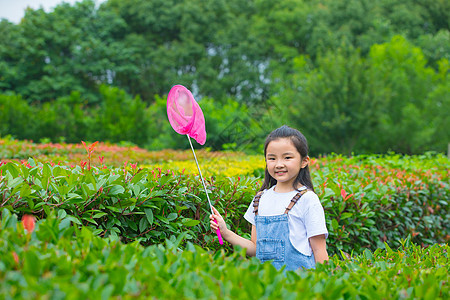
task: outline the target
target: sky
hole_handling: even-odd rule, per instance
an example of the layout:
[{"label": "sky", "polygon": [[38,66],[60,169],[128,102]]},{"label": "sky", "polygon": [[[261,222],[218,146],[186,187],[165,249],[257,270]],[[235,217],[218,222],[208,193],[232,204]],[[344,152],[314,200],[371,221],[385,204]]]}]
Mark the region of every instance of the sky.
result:
[{"label": "sky", "polygon": [[[25,9],[28,7],[35,9],[39,9],[41,7],[47,12],[52,11],[54,7],[63,2],[73,4],[82,0],[0,0],[0,19],[5,18],[14,23],[19,23],[24,14]],[[103,0],[96,0],[97,3],[103,2]]]}]

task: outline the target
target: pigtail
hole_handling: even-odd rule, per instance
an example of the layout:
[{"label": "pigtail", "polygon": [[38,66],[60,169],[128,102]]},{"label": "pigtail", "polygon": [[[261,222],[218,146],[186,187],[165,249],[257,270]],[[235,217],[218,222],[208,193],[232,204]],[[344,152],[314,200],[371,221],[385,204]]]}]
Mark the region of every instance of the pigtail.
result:
[{"label": "pigtail", "polygon": [[310,174],[309,167],[310,166],[306,166],[306,167],[301,169],[295,181],[294,182],[294,188],[295,190],[299,183],[306,187],[314,192],[314,189]]},{"label": "pigtail", "polygon": [[259,191],[263,191],[267,189],[269,189],[273,186],[276,185],[277,181],[269,174],[267,167],[265,169],[265,174],[263,183]]}]

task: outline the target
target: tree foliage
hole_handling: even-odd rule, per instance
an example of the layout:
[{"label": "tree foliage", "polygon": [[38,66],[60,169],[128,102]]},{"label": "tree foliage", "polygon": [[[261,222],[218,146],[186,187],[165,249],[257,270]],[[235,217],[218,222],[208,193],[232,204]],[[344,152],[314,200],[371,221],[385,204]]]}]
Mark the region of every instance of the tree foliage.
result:
[{"label": "tree foliage", "polygon": [[403,153],[418,153],[428,150],[442,151],[450,137],[447,129],[448,119],[445,115],[450,109],[450,93],[448,75],[448,60],[441,60],[439,73],[427,66],[423,54],[420,49],[411,45],[402,36],[396,36],[390,42],[373,46],[367,58],[361,57],[359,50],[344,47],[335,52],[330,52],[318,58],[316,68],[303,55],[296,59],[297,71],[286,77],[286,81],[280,84],[280,93],[274,100],[274,108],[280,119],[280,123],[285,121],[302,130],[309,139],[315,152],[325,153],[332,149],[337,152],[349,154],[353,152],[378,152],[395,151]]}]

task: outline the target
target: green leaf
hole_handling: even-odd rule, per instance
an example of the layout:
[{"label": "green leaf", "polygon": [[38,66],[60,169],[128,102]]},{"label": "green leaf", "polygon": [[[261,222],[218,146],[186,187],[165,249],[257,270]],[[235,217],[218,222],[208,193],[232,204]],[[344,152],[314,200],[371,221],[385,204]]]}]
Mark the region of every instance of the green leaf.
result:
[{"label": "green leaf", "polygon": [[147,219],[146,218],[142,218],[139,223],[139,230],[140,232],[144,232],[148,227],[149,224]]},{"label": "green leaf", "polygon": [[32,277],[37,278],[40,276],[41,270],[41,263],[39,258],[36,253],[37,252],[29,251],[25,251],[23,252],[24,260],[24,265],[23,269],[24,273],[31,276]]},{"label": "green leaf", "polygon": [[165,217],[158,215],[156,215],[156,218],[163,222],[163,223],[168,224],[170,223],[168,219]]},{"label": "green leaf", "polygon": [[5,229],[6,226],[8,222],[11,217],[11,213],[10,212],[7,208],[3,208],[2,212],[1,225],[1,229]]},{"label": "green leaf", "polygon": [[189,227],[198,225],[201,222],[198,220],[196,220],[188,218],[184,218],[183,220],[182,218],[182,223],[184,226],[188,226]]},{"label": "green leaf", "polygon": [[149,208],[147,208],[143,211],[145,211],[146,217],[149,224],[152,225],[153,223],[154,218],[152,210]]},{"label": "green leaf", "polygon": [[112,196],[116,195],[121,194],[125,191],[124,187],[120,185],[113,185],[110,189],[108,193],[108,195]]},{"label": "green leaf", "polygon": [[373,260],[373,255],[371,251],[368,249],[366,249],[365,248],[364,253],[365,258],[371,261]]},{"label": "green leaf", "polygon": [[73,204],[84,202],[84,199],[78,194],[74,193],[70,193],[66,196],[68,197],[66,200],[68,203]]},{"label": "green leaf", "polygon": [[30,209],[33,209],[34,207],[34,201],[32,199],[28,198],[27,201],[28,204]]},{"label": "green leaf", "polygon": [[128,198],[130,199],[122,200],[120,201],[115,204],[116,207],[123,209],[127,208],[135,204],[136,203],[136,199],[134,198]]},{"label": "green leaf", "polygon": [[108,208],[110,210],[114,212],[119,212],[121,211],[117,208],[112,206],[106,206],[106,208]]},{"label": "green leaf", "polygon": [[127,223],[131,229],[134,229],[132,230],[137,231],[138,229],[136,222],[135,222],[132,220],[128,220]]},{"label": "green leaf", "polygon": [[63,185],[59,185],[58,187],[57,185],[57,189],[60,195],[63,197],[68,194],[68,192],[72,189],[68,187],[70,186]]},{"label": "green leaf", "polygon": [[133,178],[131,181],[131,183],[135,184],[140,181],[143,177],[144,176],[146,175],[146,172],[140,171],[142,172],[137,173]]},{"label": "green leaf", "polygon": [[82,220],[84,220],[88,222],[93,224],[98,225],[98,223],[96,221],[89,217],[82,217]]},{"label": "green leaf", "polygon": [[331,196],[335,195],[335,193],[332,189],[327,187],[326,189],[325,187],[324,194],[322,197],[323,198],[327,198]]},{"label": "green leaf", "polygon": [[27,197],[31,194],[31,190],[30,186],[26,183],[24,183],[21,188],[20,191],[20,195],[22,198],[26,198]]},{"label": "green leaf", "polygon": [[354,215],[352,214],[354,213],[345,212],[347,213],[343,213],[340,218],[342,220],[346,219]]},{"label": "green leaf", "polygon": [[108,214],[104,212],[99,212],[101,213],[97,213],[93,215],[93,219],[100,218]]},{"label": "green leaf", "polygon": [[[7,187],[11,189],[12,188],[14,188],[23,183],[24,181],[22,177],[17,177],[10,181],[8,181]],[[20,189],[18,188],[17,190],[13,190],[12,194],[14,194]]]},{"label": "green leaf", "polygon": [[170,213],[167,217],[168,221],[172,221],[176,219],[178,215],[176,214],[178,213]]},{"label": "green leaf", "polygon": [[135,196],[138,197],[141,190],[141,187],[137,184],[136,184],[132,186],[132,189]]},{"label": "green leaf", "polygon": [[338,228],[339,226],[339,225],[336,219],[332,219],[332,227],[335,232]]},{"label": "green leaf", "polygon": [[19,170],[17,166],[13,163],[8,163],[7,166],[7,171],[11,174],[13,178],[15,178],[19,176]]},{"label": "green leaf", "polygon": [[62,230],[70,227],[70,224],[71,220],[67,218],[66,218],[62,220],[60,224],[59,222],[59,230],[62,231]]},{"label": "green leaf", "polygon": [[63,209],[59,209],[58,212],[58,218],[63,219],[67,216],[67,214],[65,210]]},{"label": "green leaf", "polygon": [[97,192],[107,181],[107,179],[103,178],[101,179],[95,184],[96,190]]},{"label": "green leaf", "polygon": [[119,177],[120,179],[120,175],[112,175],[110,176],[109,176],[108,180],[108,184],[110,184],[117,180]]}]

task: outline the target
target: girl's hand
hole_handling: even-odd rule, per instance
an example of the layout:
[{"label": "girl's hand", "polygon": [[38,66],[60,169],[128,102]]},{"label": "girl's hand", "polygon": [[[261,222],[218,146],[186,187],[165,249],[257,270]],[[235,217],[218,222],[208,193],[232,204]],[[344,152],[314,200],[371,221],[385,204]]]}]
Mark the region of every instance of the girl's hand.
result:
[{"label": "girl's hand", "polygon": [[[210,215],[210,224],[211,230],[212,230],[215,232],[219,227],[223,237],[223,234],[228,230],[225,222],[223,218],[219,213],[214,207],[212,207],[214,214]],[[216,222],[217,220],[217,224]]]}]

